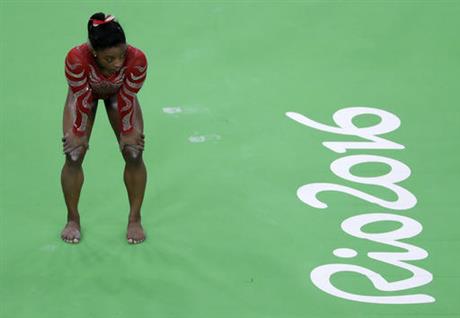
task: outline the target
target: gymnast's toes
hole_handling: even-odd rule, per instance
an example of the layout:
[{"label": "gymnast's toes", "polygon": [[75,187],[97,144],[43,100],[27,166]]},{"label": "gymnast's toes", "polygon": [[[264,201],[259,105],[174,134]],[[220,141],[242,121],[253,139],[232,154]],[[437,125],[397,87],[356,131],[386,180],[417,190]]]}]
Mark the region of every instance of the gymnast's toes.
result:
[{"label": "gymnast's toes", "polygon": [[61,237],[65,242],[74,244],[79,243],[81,235],[80,232],[80,225],[77,223],[73,221],[69,221],[61,233]]}]

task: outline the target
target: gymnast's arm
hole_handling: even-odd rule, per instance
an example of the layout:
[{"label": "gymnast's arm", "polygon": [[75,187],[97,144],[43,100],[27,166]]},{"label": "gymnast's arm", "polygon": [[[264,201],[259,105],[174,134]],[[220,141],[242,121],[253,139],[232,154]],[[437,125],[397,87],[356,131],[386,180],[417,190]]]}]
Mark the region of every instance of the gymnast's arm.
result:
[{"label": "gymnast's arm", "polygon": [[143,52],[138,49],[134,58],[127,67],[124,81],[118,93],[117,98],[118,109],[120,120],[120,128],[121,147],[125,144],[131,144],[135,145],[138,144],[137,139],[139,139],[143,132],[135,131],[133,124],[133,107],[137,93],[141,88],[146,78],[147,68],[147,61]]},{"label": "gymnast's arm", "polygon": [[65,73],[69,87],[74,95],[75,108],[75,119],[71,131],[65,132],[64,140],[64,152],[67,153],[82,145],[88,148],[86,127],[88,123],[88,119],[91,112],[91,105],[93,101],[92,93],[88,81],[88,69],[86,65],[84,65],[83,59],[79,56],[78,52],[71,50],[68,54],[65,61]]},{"label": "gymnast's arm", "polygon": [[121,134],[129,134],[133,129],[133,118],[132,114],[133,110],[133,104],[137,93],[141,88],[146,78],[147,66],[147,62],[144,54],[140,50],[136,55],[136,56],[127,68],[124,82],[117,95],[118,106],[118,110],[120,117],[120,130]]}]

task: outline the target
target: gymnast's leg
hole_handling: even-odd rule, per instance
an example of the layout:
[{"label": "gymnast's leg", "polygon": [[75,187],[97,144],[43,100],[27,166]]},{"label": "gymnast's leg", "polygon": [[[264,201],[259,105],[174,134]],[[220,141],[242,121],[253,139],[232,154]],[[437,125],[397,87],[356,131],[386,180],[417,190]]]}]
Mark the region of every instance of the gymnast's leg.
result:
[{"label": "gymnast's leg", "polygon": [[[61,238],[68,243],[78,243],[81,237],[80,230],[80,217],[78,209],[78,203],[84,179],[82,164],[84,158],[87,150],[83,145],[66,154],[65,162],[61,172],[61,183],[65,201],[67,208],[67,223],[61,233]],[[75,102],[73,94],[69,89],[69,91],[64,109],[63,122],[63,136],[72,129],[74,115],[75,113]],[[92,105],[93,113],[88,117],[87,131],[88,141],[90,136],[96,113],[97,107],[97,101]]]},{"label": "gymnast's leg", "polygon": [[[121,151],[125,161],[124,178],[124,182],[127,190],[130,207],[127,232],[127,239],[129,244],[135,244],[143,242],[146,238],[141,222],[141,207],[143,200],[146,186],[147,176],[147,171],[142,156],[144,150],[132,145],[125,145]],[[120,120],[116,102],[116,98],[112,98],[104,100],[107,112],[110,122],[118,141],[120,142],[119,122]],[[143,122],[142,113],[136,97],[134,105],[134,117],[133,121],[135,132],[139,138],[143,140]]]}]

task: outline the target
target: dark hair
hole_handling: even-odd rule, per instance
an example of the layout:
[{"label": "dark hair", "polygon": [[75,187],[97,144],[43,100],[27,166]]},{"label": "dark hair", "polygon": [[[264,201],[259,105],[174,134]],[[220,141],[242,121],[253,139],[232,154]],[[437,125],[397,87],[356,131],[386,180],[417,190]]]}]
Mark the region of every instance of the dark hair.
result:
[{"label": "dark hair", "polygon": [[126,40],[124,32],[120,24],[115,19],[107,23],[96,26],[93,26],[92,19],[101,20],[105,20],[108,16],[101,12],[97,12],[91,16],[88,22],[88,38],[94,50],[106,49],[120,44],[125,44]]}]

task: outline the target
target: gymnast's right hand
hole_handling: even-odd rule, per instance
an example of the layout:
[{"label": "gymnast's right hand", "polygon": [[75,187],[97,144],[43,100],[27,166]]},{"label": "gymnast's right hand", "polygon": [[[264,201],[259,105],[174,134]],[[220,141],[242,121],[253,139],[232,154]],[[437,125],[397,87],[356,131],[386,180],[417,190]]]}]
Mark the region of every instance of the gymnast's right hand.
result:
[{"label": "gymnast's right hand", "polygon": [[87,135],[79,136],[75,135],[72,129],[69,130],[69,131],[65,133],[64,137],[62,138],[64,151],[64,154],[69,154],[74,150],[81,146],[82,146],[87,149],[89,148]]}]

